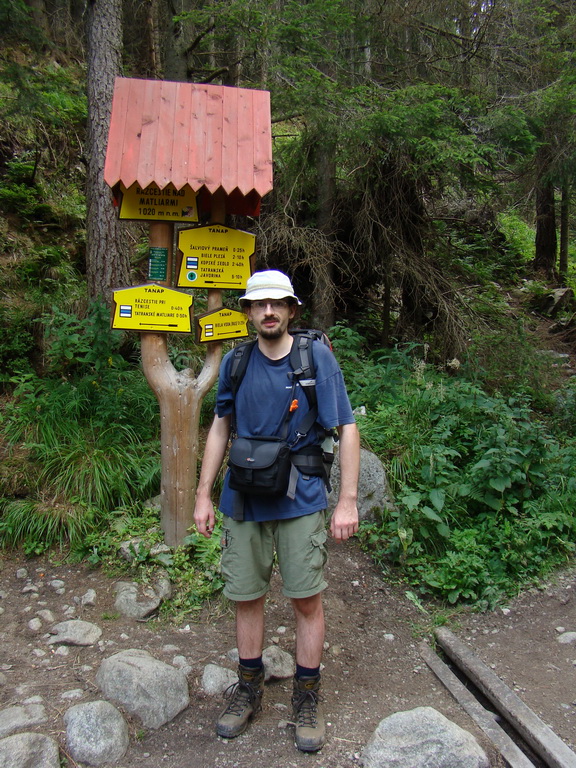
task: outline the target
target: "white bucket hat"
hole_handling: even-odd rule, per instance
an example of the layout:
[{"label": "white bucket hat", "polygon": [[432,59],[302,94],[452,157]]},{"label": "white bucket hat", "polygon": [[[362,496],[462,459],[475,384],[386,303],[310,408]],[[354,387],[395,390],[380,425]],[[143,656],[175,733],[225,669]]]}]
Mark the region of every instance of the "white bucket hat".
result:
[{"label": "white bucket hat", "polygon": [[288,276],[279,271],[273,270],[267,270],[254,273],[248,280],[245,294],[238,299],[241,305],[247,302],[268,299],[292,299],[296,301],[299,306],[301,302],[295,294],[292,284]]}]

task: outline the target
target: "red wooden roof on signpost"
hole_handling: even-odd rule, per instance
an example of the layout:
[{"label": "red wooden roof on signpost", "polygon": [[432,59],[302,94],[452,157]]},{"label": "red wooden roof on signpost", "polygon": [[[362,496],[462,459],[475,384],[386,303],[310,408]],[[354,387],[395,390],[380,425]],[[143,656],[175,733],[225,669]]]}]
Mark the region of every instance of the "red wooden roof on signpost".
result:
[{"label": "red wooden roof on signpost", "polygon": [[270,99],[267,91],[200,84],[125,78],[117,78],[115,83],[104,177],[107,184],[112,188],[121,182],[127,188],[136,182],[143,188],[154,184],[162,189],[171,182],[178,190],[188,184],[195,192],[212,194],[222,188],[233,205],[226,206],[230,213],[258,213],[260,198],[272,189],[272,161]]}]

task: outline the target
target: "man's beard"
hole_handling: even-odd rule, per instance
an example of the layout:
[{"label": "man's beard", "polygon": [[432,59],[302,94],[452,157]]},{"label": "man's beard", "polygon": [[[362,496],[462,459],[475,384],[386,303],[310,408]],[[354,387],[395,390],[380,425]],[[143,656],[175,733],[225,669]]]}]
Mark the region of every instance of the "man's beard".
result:
[{"label": "man's beard", "polygon": [[259,332],[262,337],[269,340],[273,340],[282,337],[284,333],[284,329],[281,325],[274,329],[269,329],[261,328]]}]

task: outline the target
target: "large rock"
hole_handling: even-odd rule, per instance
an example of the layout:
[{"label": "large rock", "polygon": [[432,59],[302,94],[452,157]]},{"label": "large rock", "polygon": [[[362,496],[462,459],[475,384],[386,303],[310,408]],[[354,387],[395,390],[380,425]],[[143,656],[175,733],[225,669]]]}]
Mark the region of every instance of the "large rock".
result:
[{"label": "large rock", "polygon": [[29,732],[13,735],[6,738],[0,739],[0,768],[60,768],[59,750],[57,742],[52,738],[41,734]]},{"label": "large rock", "polygon": [[16,731],[21,730],[46,723],[48,719],[44,705],[33,703],[22,705],[15,705],[4,709],[0,711],[0,738],[10,735]]},{"label": "large rock", "polygon": [[420,707],[410,711],[396,713],[381,721],[364,749],[363,758],[364,768],[457,768],[489,768],[489,760],[472,735],[449,720],[436,710],[430,707]]},{"label": "large rock", "polygon": [[102,630],[95,624],[81,620],[69,620],[54,625],[50,631],[52,635],[48,640],[48,644],[62,644],[80,646],[89,646],[94,644],[98,641],[102,634]]},{"label": "large rock", "polygon": [[213,664],[207,664],[204,669],[201,682],[203,691],[209,695],[214,696],[223,694],[230,686],[238,682],[238,676],[237,672],[221,666]]},{"label": "large rock", "polygon": [[[269,682],[272,679],[284,679],[291,678],[297,670],[293,656],[276,645],[271,645],[264,649],[262,654],[265,676],[265,682]],[[237,648],[233,648],[228,653],[229,659],[237,664],[239,663],[239,654]]]},{"label": "large rock", "polygon": [[560,311],[573,309],[574,301],[574,293],[572,289],[564,287],[551,290],[543,296],[535,298],[531,301],[531,306],[541,313],[550,317],[556,317]]},{"label": "large rock", "polygon": [[[360,455],[360,471],[358,489],[358,511],[360,520],[374,520],[374,510],[386,510],[393,507],[393,500],[388,486],[386,474],[383,464],[377,456],[368,450],[361,448]],[[336,449],[334,462],[332,466],[331,477],[332,492],[328,495],[328,513],[332,513],[337,502],[340,485],[340,472],[339,451]]]},{"label": "large rock", "polygon": [[145,727],[158,728],[171,720],[189,704],[189,695],[186,675],[182,671],[156,659],[144,650],[129,649],[116,654],[103,661],[96,676],[96,682],[105,697],[120,705],[128,712],[140,718]]},{"label": "large rock", "polygon": [[66,725],[66,738],[67,750],[75,761],[86,763],[92,766],[100,766],[118,761],[124,756],[129,744],[129,738],[128,727],[122,715],[111,703],[104,701],[93,701],[74,706],[67,710],[64,716],[64,721]]},{"label": "large rock", "polygon": [[171,592],[171,585],[167,578],[160,578],[154,587],[146,587],[144,591],[143,600],[139,600],[139,585],[134,582],[118,582],[115,586],[116,593],[115,608],[126,617],[136,619],[143,619],[149,616],[157,610],[163,599],[169,597]]}]

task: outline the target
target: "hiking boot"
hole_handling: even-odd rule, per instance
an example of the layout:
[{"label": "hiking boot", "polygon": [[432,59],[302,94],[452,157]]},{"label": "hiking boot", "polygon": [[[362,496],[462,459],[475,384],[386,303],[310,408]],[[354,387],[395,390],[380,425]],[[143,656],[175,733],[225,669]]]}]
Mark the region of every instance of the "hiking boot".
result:
[{"label": "hiking boot", "polygon": [[261,701],[263,693],[264,677],[264,668],[256,669],[249,668],[239,665],[238,670],[238,682],[229,687],[224,695],[229,701],[217,720],[216,729],[218,735],[227,738],[233,738],[244,732],[251,717],[261,709]]},{"label": "hiking boot", "polygon": [[294,678],[294,686],[292,698],[293,714],[295,725],[295,742],[298,749],[305,752],[312,752],[320,750],[324,744],[326,739],[324,718],[319,694],[320,684],[320,675],[311,677]]}]

